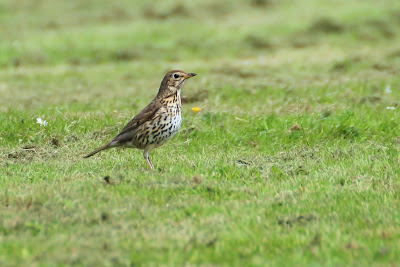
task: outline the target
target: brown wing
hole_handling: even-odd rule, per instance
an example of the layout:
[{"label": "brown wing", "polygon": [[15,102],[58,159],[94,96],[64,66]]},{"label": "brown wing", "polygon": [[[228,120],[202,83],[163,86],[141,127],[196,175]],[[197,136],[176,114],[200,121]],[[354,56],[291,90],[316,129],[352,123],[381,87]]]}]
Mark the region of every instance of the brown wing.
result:
[{"label": "brown wing", "polygon": [[150,104],[131,120],[122,130],[113,140],[113,141],[117,141],[120,143],[131,140],[133,135],[133,131],[138,127],[147,121],[152,118],[152,117],[162,106],[162,105],[159,99],[155,98]]}]

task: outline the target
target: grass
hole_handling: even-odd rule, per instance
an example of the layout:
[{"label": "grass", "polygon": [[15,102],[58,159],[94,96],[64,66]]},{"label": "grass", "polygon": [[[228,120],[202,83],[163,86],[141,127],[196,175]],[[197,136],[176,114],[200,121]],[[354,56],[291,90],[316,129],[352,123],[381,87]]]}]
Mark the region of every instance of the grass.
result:
[{"label": "grass", "polygon": [[[210,1],[153,1],[152,5],[139,1],[29,1],[4,0],[0,5],[0,72],[0,241],[0,265],[58,266],[209,265],[317,265],[396,266],[400,264],[399,246],[400,134],[399,92],[400,84],[400,4],[396,0],[374,1],[280,1],[266,0],[219,2]],[[156,172],[149,170],[139,150],[109,150],[85,161],[82,156],[110,139],[153,98],[164,73],[171,69],[181,69],[199,74],[185,85],[182,130],[172,141],[151,153]],[[42,127],[35,123],[38,116],[48,121],[48,126]],[[198,114],[190,109],[196,106],[202,109]]]}]

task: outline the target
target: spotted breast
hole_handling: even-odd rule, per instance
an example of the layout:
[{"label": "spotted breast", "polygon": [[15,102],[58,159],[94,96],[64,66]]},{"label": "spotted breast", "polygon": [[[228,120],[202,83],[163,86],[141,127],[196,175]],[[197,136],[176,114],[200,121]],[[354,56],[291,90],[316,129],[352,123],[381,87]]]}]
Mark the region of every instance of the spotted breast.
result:
[{"label": "spotted breast", "polygon": [[176,135],[181,125],[182,120],[181,111],[181,104],[180,89],[172,95],[166,98],[161,101],[162,107],[154,114],[153,118],[139,127],[136,131],[136,133],[133,137],[132,141],[125,144],[126,147],[135,147],[141,149],[145,149],[148,145],[154,148],[165,144],[169,140]]},{"label": "spotted breast", "polygon": [[162,113],[156,121],[156,122],[152,127],[152,132],[149,136],[149,143],[155,145],[155,147],[162,145],[175,136],[179,129],[181,125],[182,120],[181,111],[181,102],[180,91],[178,91],[170,97],[163,99],[162,102],[164,111]]}]

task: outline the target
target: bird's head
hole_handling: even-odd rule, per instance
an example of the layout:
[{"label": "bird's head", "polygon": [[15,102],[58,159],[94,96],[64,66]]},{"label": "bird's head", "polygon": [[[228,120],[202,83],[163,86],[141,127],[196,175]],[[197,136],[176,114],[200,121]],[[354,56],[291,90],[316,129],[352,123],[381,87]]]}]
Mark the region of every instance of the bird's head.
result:
[{"label": "bird's head", "polygon": [[169,95],[172,94],[181,89],[187,79],[197,75],[196,73],[187,73],[183,71],[179,70],[174,70],[169,72],[168,72],[161,83],[160,87],[159,94],[165,95]]}]

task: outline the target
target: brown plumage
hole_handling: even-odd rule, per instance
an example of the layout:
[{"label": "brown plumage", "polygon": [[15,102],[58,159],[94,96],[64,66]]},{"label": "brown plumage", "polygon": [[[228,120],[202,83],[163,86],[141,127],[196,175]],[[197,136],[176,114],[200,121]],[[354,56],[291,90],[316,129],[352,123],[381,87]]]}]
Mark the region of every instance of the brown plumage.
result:
[{"label": "brown plumage", "polygon": [[187,79],[197,75],[194,73],[188,73],[179,70],[175,70],[167,73],[162,81],[157,95],[146,108],[145,108],[127,124],[117,136],[107,144],[88,154],[83,158],[88,158],[101,151],[107,149],[114,147],[127,147],[140,149],[144,151],[143,155],[151,169],[155,170],[149,156],[151,150],[164,144],[174,136],[180,128],[181,122],[181,96],[180,98],[181,89]]}]

